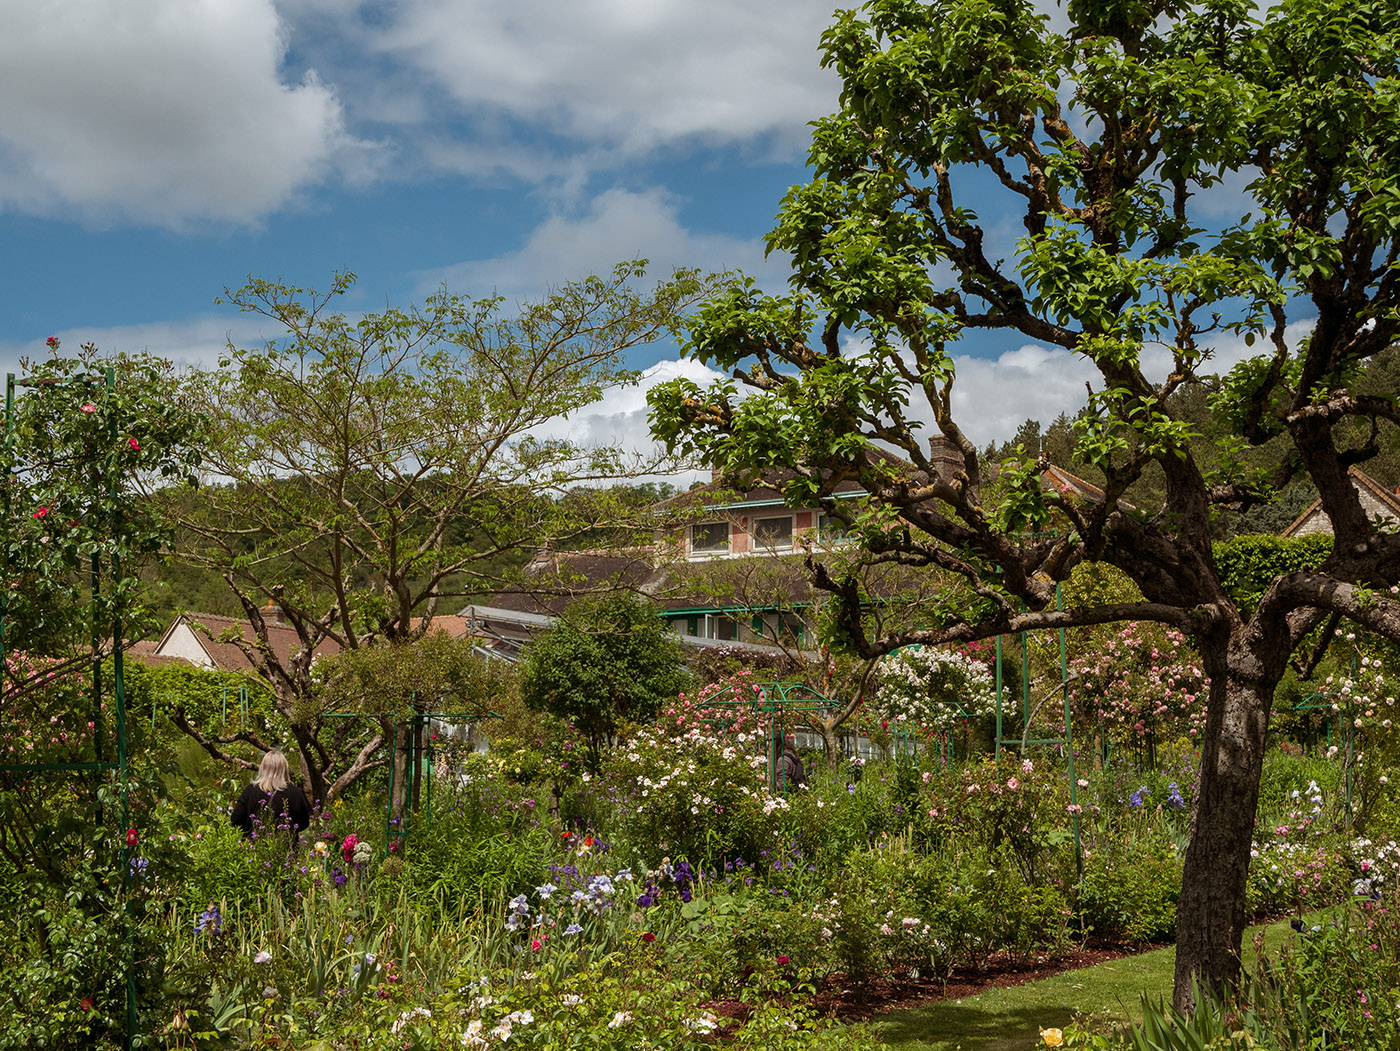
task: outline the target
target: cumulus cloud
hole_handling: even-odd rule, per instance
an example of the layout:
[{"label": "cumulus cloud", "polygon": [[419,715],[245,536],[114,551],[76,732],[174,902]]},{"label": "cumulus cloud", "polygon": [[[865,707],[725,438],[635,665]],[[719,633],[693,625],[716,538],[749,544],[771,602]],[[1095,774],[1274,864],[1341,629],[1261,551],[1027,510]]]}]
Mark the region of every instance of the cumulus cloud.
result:
[{"label": "cumulus cloud", "polygon": [[678,267],[695,267],[706,271],[743,270],[770,287],[781,287],[787,274],[782,260],[764,258],[762,242],[690,230],[679,221],[676,199],[661,189],[638,191],[614,189],[601,194],[576,213],[558,213],[537,226],[520,249],[495,258],[470,261],[419,273],[420,292],[431,291],[442,285],[465,294],[479,295],[494,290],[512,299],[537,296],[550,285],[608,271],[619,262],[642,257],[651,260],[653,274],[663,275]]},{"label": "cumulus cloud", "polygon": [[288,84],[281,69],[287,47],[286,33],[271,0],[0,0],[0,96],[0,209],[101,221],[120,219],[175,226],[204,221],[247,223],[268,214],[334,165],[337,157],[363,152],[345,133],[342,109],[333,91],[311,71]]},{"label": "cumulus cloud", "polygon": [[572,140],[601,142],[629,154],[685,139],[734,143],[768,136],[790,151],[806,141],[805,123],[835,108],[836,77],[819,68],[816,50],[820,34],[831,21],[831,8],[805,0],[770,0],[760,5],[741,0],[518,0],[508,4],[485,0],[404,0],[395,7],[396,19],[381,35],[381,47],[429,75],[469,116],[524,120]]}]

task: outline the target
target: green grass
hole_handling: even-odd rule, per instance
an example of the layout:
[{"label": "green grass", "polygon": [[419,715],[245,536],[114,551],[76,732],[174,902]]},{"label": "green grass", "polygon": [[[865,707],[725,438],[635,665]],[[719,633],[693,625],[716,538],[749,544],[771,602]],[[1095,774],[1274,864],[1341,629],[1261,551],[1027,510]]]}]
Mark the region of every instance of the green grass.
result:
[{"label": "green grass", "polygon": [[[995,989],[969,998],[934,1002],[919,1008],[886,1014],[875,1020],[875,1031],[893,1050],[922,1051],[1027,1051],[1040,1045],[1039,1030],[1049,1027],[1062,1028],[1077,1016],[1107,1027],[1140,1017],[1141,995],[1170,997],[1175,949],[1171,947],[1114,960],[1019,986]],[[1262,929],[1266,951],[1274,951],[1291,933],[1288,920],[1252,930],[1246,936],[1244,951],[1246,967],[1254,960],[1253,935]]]}]

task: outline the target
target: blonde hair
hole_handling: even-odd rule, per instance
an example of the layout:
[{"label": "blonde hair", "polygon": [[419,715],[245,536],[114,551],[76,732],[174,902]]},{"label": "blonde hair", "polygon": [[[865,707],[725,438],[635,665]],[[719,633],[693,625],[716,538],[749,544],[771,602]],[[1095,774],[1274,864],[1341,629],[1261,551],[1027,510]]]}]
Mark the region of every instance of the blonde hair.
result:
[{"label": "blonde hair", "polygon": [[289,767],[285,757],[280,751],[275,750],[265,753],[253,782],[263,792],[273,793],[287,786],[291,781]]}]

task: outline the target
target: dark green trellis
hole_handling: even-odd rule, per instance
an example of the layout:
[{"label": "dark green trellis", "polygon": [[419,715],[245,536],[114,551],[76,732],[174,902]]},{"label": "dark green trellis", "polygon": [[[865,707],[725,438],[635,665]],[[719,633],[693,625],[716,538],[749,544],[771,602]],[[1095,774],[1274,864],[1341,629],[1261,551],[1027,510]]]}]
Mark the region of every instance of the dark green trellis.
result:
[{"label": "dark green trellis", "polygon": [[[1349,693],[1346,697],[1346,707],[1343,711],[1338,703],[1341,696],[1338,692],[1320,691],[1310,695],[1292,707],[1295,712],[1322,711],[1332,715],[1334,704],[1339,708],[1335,713],[1340,727],[1344,732],[1342,739],[1344,782],[1345,817],[1349,827],[1353,817],[1353,790],[1355,747],[1354,730],[1355,719],[1353,703]],[[1355,681],[1358,671],[1359,661],[1357,648],[1353,645],[1351,656],[1351,680]],[[1326,742],[1330,747],[1332,736],[1332,719],[1326,717],[1323,722],[1326,735]]]},{"label": "dark green trellis", "polygon": [[785,718],[788,713],[795,713],[839,710],[841,704],[800,682],[760,682],[730,685],[706,700],[705,706],[725,710],[752,712],[756,719],[763,713],[770,716],[770,732],[766,747],[767,777],[770,790],[781,791],[787,788],[782,762]]},{"label": "dark green trellis", "polygon": [[[385,818],[384,850],[386,854],[403,846],[417,823],[425,830],[432,825],[432,786],[423,792],[424,773],[433,769],[433,745],[425,732],[432,720],[475,722],[485,719],[499,719],[504,717],[487,709],[473,712],[417,712],[393,722],[393,739],[387,744],[391,751]],[[399,741],[403,742],[405,773],[408,781],[403,809],[395,815],[395,794],[397,770],[392,754],[400,748]],[[348,719],[370,717],[364,713],[338,712],[325,714],[323,718]]]},{"label": "dark green trellis", "polygon": [[[1055,633],[1058,649],[1059,684],[1057,688],[1063,698],[1063,736],[1034,738],[1030,737],[1032,721],[1039,708],[1032,706],[1031,683],[1031,632],[1019,632],[1019,642],[1021,658],[1022,734],[1020,738],[1005,737],[1003,716],[1004,710],[1003,637],[996,637],[995,681],[996,719],[995,756],[999,759],[1004,748],[1015,747],[1024,752],[1033,745],[1062,748],[1066,757],[1072,823],[1076,855],[1077,872],[1082,878],[1083,858],[1079,805],[1077,801],[1078,779],[1073,734],[1065,628],[1059,627]],[[1056,611],[1062,609],[1062,584],[1056,583]]]},{"label": "dark green trellis", "polygon": [[[8,780],[13,775],[89,775],[95,788],[105,774],[115,774],[120,788],[121,806],[120,828],[129,826],[128,745],[121,618],[115,614],[108,625],[101,624],[101,591],[103,580],[120,581],[122,572],[120,556],[113,553],[106,575],[99,553],[90,558],[90,591],[92,739],[94,760],[90,762],[0,763],[0,774]],[[66,380],[18,378],[7,372],[5,401],[3,510],[7,529],[13,518],[9,480],[19,472],[14,441],[16,388],[51,388],[75,383],[87,388],[103,384],[110,391],[115,385],[115,369],[107,368],[104,374],[79,375]],[[126,958],[126,1026],[123,1047],[131,1048],[136,1029],[136,994],[130,905],[128,901],[124,927]],[[102,704],[104,691],[102,646],[105,637],[111,638],[113,718],[116,754],[108,759]],[[9,588],[0,588],[0,704],[5,692]],[[118,852],[122,891],[127,889],[133,847],[123,839]],[[0,570],[9,578],[8,544],[0,546]],[[108,496],[116,498],[116,480],[107,478]],[[108,438],[116,442],[115,421],[108,420]],[[100,801],[96,816],[98,824],[104,823]],[[0,726],[5,714],[0,709]]]}]

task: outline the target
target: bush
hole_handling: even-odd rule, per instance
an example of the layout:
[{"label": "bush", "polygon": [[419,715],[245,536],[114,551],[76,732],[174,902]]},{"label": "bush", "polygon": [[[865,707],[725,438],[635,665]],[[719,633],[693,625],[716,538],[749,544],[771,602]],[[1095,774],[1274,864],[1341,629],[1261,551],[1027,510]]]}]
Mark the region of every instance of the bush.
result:
[{"label": "bush", "polygon": [[1085,852],[1083,878],[1078,887],[1075,904],[1084,927],[1102,936],[1134,942],[1168,941],[1174,939],[1177,904],[1182,886],[1182,864],[1174,844],[1166,836],[1149,835]]}]

